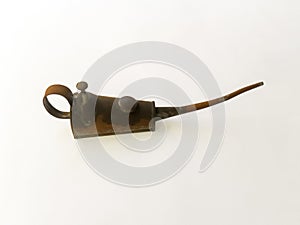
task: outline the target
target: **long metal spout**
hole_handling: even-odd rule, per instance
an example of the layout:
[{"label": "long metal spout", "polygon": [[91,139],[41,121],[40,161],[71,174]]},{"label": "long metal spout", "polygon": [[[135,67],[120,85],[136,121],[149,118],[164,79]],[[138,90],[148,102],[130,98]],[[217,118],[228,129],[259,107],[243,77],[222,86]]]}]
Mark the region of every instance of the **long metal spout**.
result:
[{"label": "long metal spout", "polygon": [[211,100],[203,102],[185,106],[179,107],[156,107],[156,116],[162,119],[164,119],[178,115],[186,113],[191,112],[209,107],[226,101],[248,91],[261,86],[265,84],[262,82],[258,82],[260,83],[253,84],[240,89],[236,91],[221,97]]}]

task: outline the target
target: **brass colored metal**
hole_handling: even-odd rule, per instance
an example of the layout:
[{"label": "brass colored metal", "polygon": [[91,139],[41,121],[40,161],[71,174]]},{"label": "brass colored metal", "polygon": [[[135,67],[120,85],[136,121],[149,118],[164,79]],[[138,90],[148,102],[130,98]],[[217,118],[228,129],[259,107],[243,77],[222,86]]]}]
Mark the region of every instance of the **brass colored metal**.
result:
[{"label": "brass colored metal", "polygon": [[[121,98],[102,96],[98,96],[86,91],[88,84],[82,81],[76,85],[79,91],[73,94],[70,89],[62,85],[53,85],[47,88],[43,101],[44,106],[49,113],[55,117],[62,119],[70,119],[74,138],[81,138],[128,133],[134,132],[155,131],[155,122],[159,120],[198,110],[202,109],[221,103],[248,91],[263,85],[263,81],[240,89],[234,92],[219,98],[195,104],[179,107],[156,107],[154,101],[138,101],[128,95]],[[70,105],[70,112],[62,112],[53,107],[48,100],[47,96],[53,94],[61,95],[66,98]]]}]

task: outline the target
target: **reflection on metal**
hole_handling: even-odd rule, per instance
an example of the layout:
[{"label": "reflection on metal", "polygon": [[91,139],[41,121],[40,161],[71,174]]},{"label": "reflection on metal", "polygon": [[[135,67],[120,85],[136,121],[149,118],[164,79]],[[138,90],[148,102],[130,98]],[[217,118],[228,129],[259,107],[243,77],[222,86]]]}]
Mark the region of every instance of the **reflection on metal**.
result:
[{"label": "reflection on metal", "polygon": [[[43,101],[44,106],[49,113],[55,117],[62,119],[70,119],[73,133],[75,138],[81,138],[99,136],[136,132],[151,131],[155,131],[155,122],[164,119],[186,113],[202,109],[221,103],[245,92],[263,85],[263,81],[240,89],[227,95],[212,100],[190,105],[178,107],[156,107],[154,101],[139,101],[129,96],[125,96],[121,98],[108,97],[104,96],[98,96],[86,91],[88,84],[83,81],[76,85],[78,92],[72,94],[70,89],[62,85],[53,85],[47,88]],[[51,105],[46,96],[53,94],[61,95],[66,98],[70,105],[70,112],[63,112],[58,110]]]}]

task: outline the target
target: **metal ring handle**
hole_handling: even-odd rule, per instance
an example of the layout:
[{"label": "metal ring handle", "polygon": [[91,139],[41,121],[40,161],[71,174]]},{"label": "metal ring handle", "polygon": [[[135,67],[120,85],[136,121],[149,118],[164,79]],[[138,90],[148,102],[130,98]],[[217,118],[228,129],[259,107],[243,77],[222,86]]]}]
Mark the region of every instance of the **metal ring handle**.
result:
[{"label": "metal ring handle", "polygon": [[45,93],[45,95],[43,99],[43,103],[45,108],[52,116],[62,119],[69,119],[70,117],[70,112],[65,112],[58,110],[54,107],[51,104],[48,100],[47,96],[50,95],[55,94],[60,95],[67,99],[67,100],[70,105],[70,107],[72,106],[73,98],[73,94],[70,89],[62,85],[52,85],[48,87]]}]

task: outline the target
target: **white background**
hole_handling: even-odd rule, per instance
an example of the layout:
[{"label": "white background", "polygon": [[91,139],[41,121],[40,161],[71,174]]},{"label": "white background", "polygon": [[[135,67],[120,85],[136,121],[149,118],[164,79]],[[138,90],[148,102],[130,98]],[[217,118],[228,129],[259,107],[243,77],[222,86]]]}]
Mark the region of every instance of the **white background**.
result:
[{"label": "white background", "polygon": [[[0,50],[1,98],[0,125],[1,129],[0,172],[0,225],[31,225],[35,224],[78,225],[114,224],[131,225],[177,225],[188,224],[225,225],[252,224],[259,225],[300,224],[300,154],[299,147],[300,109],[299,105],[300,9],[299,1],[287,0],[241,1],[235,0],[181,1],[30,1],[0,1]],[[195,53],[208,66],[218,82],[223,93],[260,80],[265,81],[265,86],[230,102],[226,103],[226,132],[220,154],[214,164],[204,173],[198,172],[209,134],[203,136],[199,149],[186,167],[176,176],[166,182],[156,186],[136,189],[116,185],[101,178],[88,167],[82,158],[73,139],[69,122],[53,118],[43,109],[42,100],[45,89],[53,83],[63,84],[75,91],[75,84],[95,61],[104,54],[122,45],[144,40],[166,41],[183,47]],[[203,133],[211,129],[211,123],[205,119],[209,111],[198,112]]]}]

